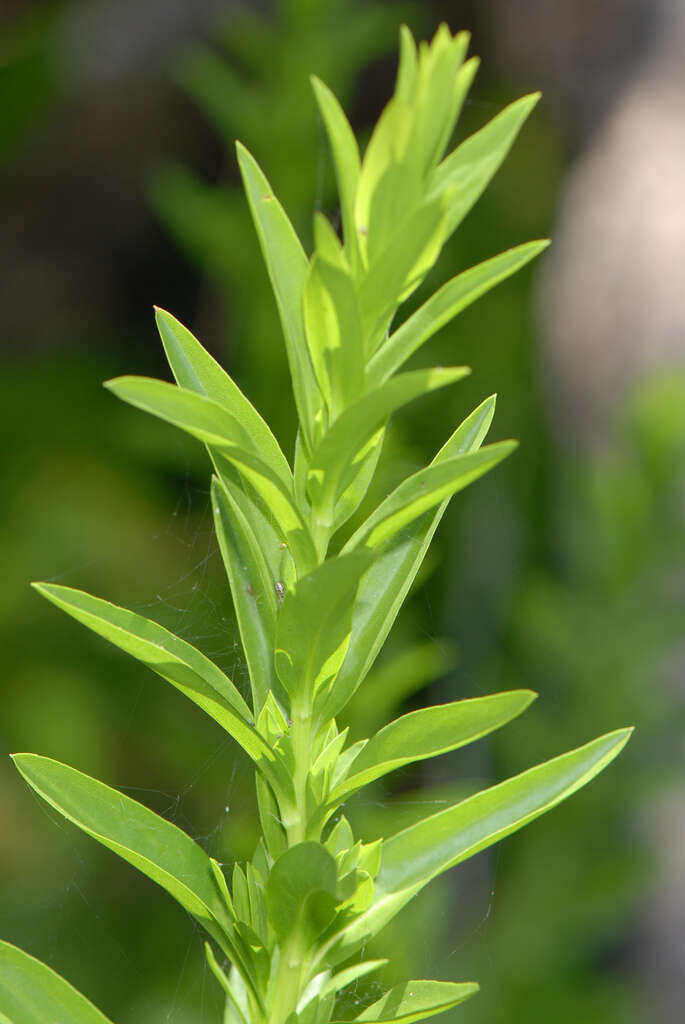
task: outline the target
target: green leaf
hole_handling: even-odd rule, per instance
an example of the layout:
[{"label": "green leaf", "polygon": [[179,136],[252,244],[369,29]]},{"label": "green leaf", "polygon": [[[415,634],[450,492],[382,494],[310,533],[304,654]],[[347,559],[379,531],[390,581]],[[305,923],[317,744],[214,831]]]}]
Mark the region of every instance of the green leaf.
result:
[{"label": "green leaf", "polygon": [[603,736],[579,748],[533,768],[464,800],[407,828],[384,841],[380,871],[376,879],[373,905],[343,931],[336,945],[335,956],[342,961],[379,931],[433,878],[518,830],[558,804],[591,780],[619,754],[633,729],[621,729]]},{"label": "green leaf", "polygon": [[581,747],[535,767],[484,791],[401,832],[384,843],[381,867],[376,882],[378,893],[389,893],[425,884],[439,874],[520,828],[558,804],[592,779],[615,758],[627,742],[632,730],[623,728],[603,736]]},{"label": "green leaf", "polygon": [[336,505],[334,521],[332,527],[333,534],[350,518],[360,505],[367,492],[376,470],[381,453],[385,436],[385,428],[381,428],[370,440],[366,448],[366,453],[358,462],[358,469],[355,477],[340,497]]},{"label": "green leaf", "polygon": [[437,257],[446,236],[445,231],[449,197],[439,197],[423,203],[409,214],[388,236],[381,251],[375,258],[361,284],[359,298],[366,341],[366,353],[372,356],[381,342],[399,302],[404,300],[418,284]]},{"label": "green leaf", "polygon": [[372,960],[365,961],[344,969],[331,977],[323,986],[321,990],[321,995],[325,996],[333,992],[338,992],[350,984],[378,970],[389,962],[387,959]]},{"label": "green leaf", "polygon": [[205,943],[205,953],[207,962],[210,969],[226,994],[227,1000],[242,1024],[250,1024],[241,1007],[241,999],[239,994],[231,983],[219,964],[210,945]]},{"label": "green leaf", "polygon": [[137,868],[162,887],[183,907],[199,921],[225,950],[232,923],[228,908],[220,895],[209,858],[198,844],[177,827],[126,795],[72,768],[46,757],[22,752],[13,756],[14,762],[27,783],[49,804],[85,832]]},{"label": "green leaf", "polygon": [[354,792],[378,778],[409,763],[438,755],[473,742],[510,721],[528,707],[536,695],[530,691],[520,690],[425,708],[406,714],[383,728],[369,740],[348,769],[348,777],[331,793],[328,806],[338,805]]},{"label": "green leaf", "polygon": [[[478,992],[480,987],[475,983],[454,983],[416,980],[399,984],[393,988],[380,999],[354,1018],[354,1022],[366,1022],[366,1024],[389,1024],[394,1021],[398,1024],[410,1024],[443,1012],[456,1006]],[[332,1024],[344,1024],[338,1021]]]},{"label": "green leaf", "polygon": [[351,551],[363,544],[371,548],[376,548],[393,536],[402,528],[482,476],[509,455],[517,447],[516,443],[508,441],[490,445],[478,451],[443,459],[412,475],[400,484],[381,504],[359,528],[345,546],[345,551]]},{"label": "green leaf", "polygon": [[360,159],[357,141],[344,112],[337,99],[329,88],[317,76],[312,76],[311,81],[319,109],[325,125],[333,157],[340,199],[345,244],[351,257],[357,252],[354,212],[356,194],[360,170]]},{"label": "green leaf", "polygon": [[253,157],[241,144],[237,142],[237,155],[246,193],[278,307],[284,334],[298,415],[310,450],[313,442],[313,426],[316,415],[322,404],[320,393],[308,355],[302,313],[302,295],[308,267],[308,261],[295,232],[284,210],[273,194],[272,188]]},{"label": "green leaf", "polygon": [[286,491],[292,491],[292,475],[287,462],[270,432],[271,442],[260,433],[253,435],[250,431],[252,424],[238,418],[223,406],[201,394],[167,382],[146,378],[129,376],[114,379],[105,383],[105,387],[122,400],[140,409],[171,423],[207,444],[212,449],[241,448],[258,458],[282,484]]},{"label": "green leaf", "polygon": [[543,251],[550,244],[545,240],[527,243],[506,251],[463,272],[445,284],[394,332],[370,360],[367,373],[367,387],[380,384],[390,377],[412,354],[442,327],[468,306],[496,285],[515,273]]},{"label": "green leaf", "polygon": [[266,897],[269,917],[281,945],[297,930],[301,933],[305,949],[331,921],[335,912],[337,875],[335,861],[328,851],[319,843],[308,841],[291,846],[273,865],[266,885]]},{"label": "green leaf", "polygon": [[[399,531],[380,552],[364,578],[358,592],[352,623],[352,630],[348,651],[333,688],[320,712],[322,718],[337,716],[362,682],[379,652],[419,569],[431,540],[448,504],[445,500],[436,512],[426,512],[418,520]],[[490,397],[474,410],[453,434],[434,459],[434,463],[460,453],[478,450],[486,435],[494,415],[495,397]]]},{"label": "green leaf", "polygon": [[170,366],[179,387],[203,395],[220,405],[237,420],[252,442],[252,446],[286,483],[290,477],[290,469],[277,441],[265,421],[227,373],[204,348],[188,329],[169,313],[156,307],[156,321]]},{"label": "green leaf", "polygon": [[34,588],[54,604],[93,631],[143,663],[187,696],[226,729],[256,762],[268,770],[267,763],[273,761],[274,755],[252,724],[252,713],[234,685],[226,675],[201,652],[163,627],[130,611],[76,589],[48,583],[33,583]]},{"label": "green leaf", "polygon": [[366,455],[365,447],[394,411],[415,398],[463,378],[470,372],[465,366],[412,371],[396,376],[381,387],[369,392],[352,406],[345,410],[332,426],[313,454],[308,477],[308,489],[312,503],[316,505],[319,519],[330,528],[335,520],[335,504],[357,474],[361,461]]},{"label": "green leaf", "polygon": [[365,362],[363,332],[356,291],[351,277],[345,270],[332,265],[317,255],[313,258],[304,289],[303,304],[307,340],[313,365],[332,420],[348,405],[355,401],[364,390]]},{"label": "green leaf", "polygon": [[213,478],[211,496],[215,528],[221,552],[228,575],[243,647],[247,661],[256,716],[260,712],[270,690],[279,689],[273,663],[277,610],[276,584],[278,580],[269,569],[267,561],[254,533],[253,526],[234,496],[220,480]]},{"label": "green leaf", "polygon": [[54,1021],[59,1024],[109,1024],[109,1020],[84,996],[59,975],[46,965],[18,948],[4,941],[0,941],[0,1020],[5,1020],[10,1024],[47,1024]]},{"label": "green leaf", "polygon": [[509,105],[478,132],[468,138],[440,163],[433,173],[429,185],[431,195],[441,195],[448,189],[454,189],[447,216],[445,237],[449,237],[483,192],[507,155],[521,127],[540,98],[540,93],[534,93]]},{"label": "green leaf", "polygon": [[278,674],[292,701],[310,702],[315,691],[335,675],[344,654],[344,646],[349,635],[354,599],[361,578],[371,561],[371,554],[361,552],[329,559],[311,573],[298,581],[295,587],[286,592],[277,625],[276,644],[276,667]]},{"label": "green leaf", "polygon": [[279,537],[280,542],[291,556],[298,575],[306,574],[319,562],[310,530],[301,513],[290,488],[285,487],[283,483],[259,457],[243,449],[227,447],[214,457],[217,474],[229,491],[234,467],[262,502],[263,519],[269,518]]}]

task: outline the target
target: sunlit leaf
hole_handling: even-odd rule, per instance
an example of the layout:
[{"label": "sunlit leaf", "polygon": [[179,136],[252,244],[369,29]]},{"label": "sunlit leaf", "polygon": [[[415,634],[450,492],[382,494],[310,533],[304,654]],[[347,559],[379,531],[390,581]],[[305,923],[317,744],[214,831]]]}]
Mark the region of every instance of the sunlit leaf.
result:
[{"label": "sunlit leaf", "polygon": [[7,942],[0,941],[0,1020],[13,1024],[47,1024],[54,1021],[59,1024],[109,1024],[108,1020],[86,997],[82,995],[64,979],[45,964]]},{"label": "sunlit leaf", "polygon": [[302,313],[302,296],[308,265],[306,256],[291,224],[265,176],[252,156],[245,147],[237,143],[237,155],[246,193],[276,299],[283,328],[296,403],[301,424],[311,447],[314,418],[322,403],[320,394],[308,355]]},{"label": "sunlit leaf", "polygon": [[380,999],[354,1018],[353,1021],[368,1024],[411,1024],[441,1013],[458,1005],[479,991],[479,986],[475,983],[456,983],[416,980],[396,985]]},{"label": "sunlit leaf", "polygon": [[209,714],[226,729],[257,763],[273,762],[274,754],[254,728],[252,713],[232,682],[214,663],[198,650],[160,625],[137,614],[76,589],[48,583],[35,583],[35,589],[54,604],[93,631],[140,661],[178,689]]},{"label": "sunlit leaf", "polygon": [[534,93],[509,105],[483,128],[462,143],[437,166],[429,183],[430,194],[441,195],[447,189],[454,189],[446,220],[446,238],[452,233],[483,192],[507,155],[519,131],[540,97],[540,93]]},{"label": "sunlit leaf", "polygon": [[550,244],[545,240],[527,243],[502,253],[458,275],[443,286],[398,328],[373,356],[368,367],[368,387],[380,384],[399,368],[422,345],[442,327],[469,305],[496,285],[515,273],[544,250]]},{"label": "sunlit leaf", "polygon": [[507,723],[527,708],[535,696],[531,691],[521,690],[508,692],[421,709],[407,714],[387,725],[371,738],[348,769],[348,776],[331,794],[329,803],[336,806],[354,792],[378,778],[407,764],[453,750],[472,742]]}]

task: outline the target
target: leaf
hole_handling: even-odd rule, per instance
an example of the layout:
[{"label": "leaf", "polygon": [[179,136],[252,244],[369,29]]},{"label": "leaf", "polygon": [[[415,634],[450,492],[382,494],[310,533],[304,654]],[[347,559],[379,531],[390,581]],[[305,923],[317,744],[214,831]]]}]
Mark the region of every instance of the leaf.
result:
[{"label": "leaf", "polygon": [[363,544],[371,548],[377,548],[404,527],[443,501],[448,499],[493,468],[517,447],[516,443],[509,441],[491,445],[477,451],[441,460],[407,478],[390,494],[359,528],[345,546],[344,551],[351,551]]},{"label": "leaf", "polygon": [[310,574],[299,580],[294,588],[286,592],[277,625],[275,661],[278,674],[292,701],[309,704],[316,689],[325,683],[339,667],[331,661],[337,653],[342,658],[341,648],[349,634],[354,598],[361,578],[371,561],[371,554],[361,552],[329,559]]},{"label": "leaf", "polygon": [[545,240],[527,243],[506,251],[463,272],[445,284],[394,332],[369,361],[367,387],[375,386],[387,380],[412,354],[441,328],[468,306],[496,285],[515,273],[544,250],[550,244]]},{"label": "leaf", "polygon": [[507,155],[521,127],[540,98],[540,93],[534,93],[509,105],[483,128],[468,138],[438,165],[429,181],[430,195],[442,195],[446,189],[454,189],[446,219],[445,238],[449,237],[483,192]]},{"label": "leaf", "polygon": [[234,467],[262,502],[264,516],[268,516],[280,540],[292,557],[297,573],[301,575],[310,571],[319,562],[309,527],[303,518],[292,493],[259,457],[243,449],[227,446],[214,460],[218,476],[229,491]]},{"label": "leaf", "polygon": [[281,945],[296,931],[301,931],[305,950],[316,937],[331,921],[335,912],[337,875],[335,861],[328,851],[320,843],[309,841],[294,845],[275,861],[267,880],[266,895],[269,917]]},{"label": "leaf", "polygon": [[266,441],[260,434],[253,436],[243,422],[221,405],[203,395],[167,382],[141,377],[126,376],[105,382],[105,387],[122,400],[164,420],[187,432],[213,448],[223,449],[237,447],[258,458],[281,483],[286,491],[292,491],[292,474],[286,461],[271,434],[272,444]]},{"label": "leaf", "polygon": [[336,502],[357,474],[361,460],[366,456],[365,447],[394,411],[415,398],[463,378],[470,372],[466,367],[419,370],[398,375],[381,387],[371,391],[341,414],[313,453],[308,478],[308,489],[312,503],[316,505],[319,519],[330,528],[334,522]]},{"label": "leaf", "polygon": [[227,907],[220,896],[209,858],[198,844],[178,828],[146,807],[120,792],[72,768],[51,759],[34,754],[13,754],[14,762],[27,783],[48,803],[82,830],[137,868],[162,887],[185,909],[200,921],[221,946],[226,949],[226,935],[232,924]]},{"label": "leaf", "polygon": [[278,474],[286,483],[290,477],[290,469],[277,441],[265,421],[223,368],[204,348],[191,332],[169,313],[156,307],[156,321],[170,366],[179,387],[203,395],[220,405],[237,420],[252,441],[254,449]]},{"label": "leaf", "polygon": [[286,213],[275,197],[272,188],[255,160],[245,147],[237,142],[237,155],[244,186],[277,303],[283,329],[298,415],[310,449],[313,441],[313,426],[316,415],[322,403],[320,393],[308,355],[301,307],[304,284],[308,268],[307,258]]},{"label": "leaf", "polygon": [[360,286],[359,297],[368,355],[372,355],[380,344],[398,304],[419,284],[422,277],[437,258],[445,237],[445,228],[449,197],[441,197],[425,201],[405,218],[389,236],[382,250],[373,261]]},{"label": "leaf", "polygon": [[472,742],[507,723],[526,709],[536,696],[531,691],[520,690],[420,709],[402,716],[386,726],[370,739],[348,769],[348,776],[330,795],[329,806],[338,805],[354,792],[378,778],[409,763],[442,754]]},{"label": "leaf", "polygon": [[[480,987],[475,983],[455,983],[419,980],[406,982],[394,987],[380,999],[354,1018],[354,1022],[370,1024],[389,1024],[394,1021],[398,1024],[410,1024],[443,1012],[456,1006],[478,992]],[[333,1024],[343,1024],[343,1022],[333,1022]]]},{"label": "leaf", "polygon": [[240,1004],[241,1000],[239,994],[237,993],[219,964],[210,945],[205,942],[205,953],[207,962],[210,969],[226,994],[227,1000],[234,1012],[237,1014],[241,1024],[249,1024]]},{"label": "leaf", "polygon": [[333,992],[338,992],[350,984],[378,970],[389,962],[386,958],[374,960],[365,961],[344,969],[331,977],[323,986],[321,990],[321,995],[325,996]]},{"label": "leaf", "polygon": [[319,109],[325,125],[333,157],[341,206],[345,245],[353,259],[357,251],[354,212],[356,194],[360,170],[360,159],[357,141],[344,112],[337,99],[329,88],[317,76],[311,76],[311,82]]},{"label": "leaf", "polygon": [[[352,623],[352,631],[347,653],[333,688],[320,711],[322,718],[337,716],[362,682],[382,647],[424,558],[427,549],[447,506],[446,500],[435,513],[426,511],[420,518],[397,533],[378,555],[363,580],[358,592]],[[459,453],[477,450],[486,436],[494,414],[495,399],[491,396],[467,417],[436,456],[433,463]]]},{"label": "leaf", "polygon": [[319,256],[314,255],[304,289],[303,303],[306,334],[311,357],[320,386],[328,406],[331,420],[335,419],[344,408],[356,400],[364,390],[365,365],[363,331],[355,287],[350,276],[346,271],[327,262]]},{"label": "leaf", "polygon": [[350,518],[360,505],[367,492],[376,470],[382,449],[385,436],[385,428],[381,428],[370,440],[366,447],[366,453],[358,460],[358,469],[355,477],[340,497],[336,505],[334,521],[332,527],[333,534]]},{"label": "leaf", "polygon": [[9,943],[0,940],[0,1020],[5,1020],[10,1024],[45,1024],[52,1021],[67,1024],[111,1024],[108,1020],[86,997],[81,994],[64,979],[45,964]]},{"label": "leaf", "polygon": [[54,604],[93,631],[143,663],[187,696],[225,728],[257,763],[266,767],[265,762],[273,761],[274,755],[252,724],[252,713],[234,685],[226,675],[201,652],[163,627],[130,611],[76,589],[48,583],[33,583],[34,588]]},{"label": "leaf", "polygon": [[384,841],[380,871],[376,879],[373,905],[342,932],[335,945],[335,958],[343,960],[377,933],[432,879],[516,831],[555,806],[590,781],[619,754],[633,729],[621,729],[603,736],[583,746],[533,768],[464,800],[407,828]]},{"label": "leaf", "polygon": [[278,581],[269,570],[265,556],[255,537],[252,525],[231,493],[222,482],[213,478],[211,496],[215,528],[220,549],[228,575],[243,647],[247,661],[256,716],[260,712],[270,690],[279,689],[273,663],[277,610],[275,585]]}]

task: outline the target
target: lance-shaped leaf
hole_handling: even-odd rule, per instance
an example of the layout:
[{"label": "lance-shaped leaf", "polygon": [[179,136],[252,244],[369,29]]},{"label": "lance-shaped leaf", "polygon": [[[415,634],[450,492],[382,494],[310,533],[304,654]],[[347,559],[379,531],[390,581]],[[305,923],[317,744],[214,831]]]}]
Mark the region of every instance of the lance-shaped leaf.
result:
[{"label": "lance-shaped leaf", "polygon": [[229,732],[254,760],[268,771],[268,764],[274,760],[274,755],[252,724],[252,713],[231,680],[204,654],[160,625],[137,614],[76,589],[48,583],[35,583],[35,589],[54,604],[96,633],[134,657],[174,686],[210,715]]},{"label": "lance-shaped leaf", "polygon": [[[218,476],[230,491],[235,469],[261,500],[264,523],[268,517],[282,544],[292,557],[298,575],[305,574],[317,564],[318,560],[310,530],[301,513],[291,488],[287,487],[258,456],[241,448],[227,446],[214,454],[214,462]],[[268,552],[264,550],[265,557],[269,558]]]},{"label": "lance-shaped leaf", "polygon": [[232,379],[186,327],[165,310],[156,308],[156,321],[170,366],[179,387],[205,396],[220,405],[238,421],[252,441],[254,450],[287,482],[291,476],[288,463],[268,425]]},{"label": "lance-shaped leaf", "polygon": [[483,128],[468,138],[440,163],[433,173],[429,183],[431,195],[441,195],[447,189],[453,189],[446,219],[446,238],[453,232],[481,195],[507,155],[521,127],[540,98],[540,93],[534,93],[510,104]]},{"label": "lance-shaped leaf", "polygon": [[358,508],[366,494],[378,464],[385,436],[385,428],[381,428],[368,442],[365,452],[358,462],[358,467],[356,475],[352,482],[344,491],[336,504],[335,517],[332,528],[334,533],[349,519]]},{"label": "lance-shaped leaf", "polygon": [[63,978],[42,962],[7,942],[0,941],[0,1021],[5,1021],[9,1024],[46,1024],[50,1022],[64,1022],[70,1024],[110,1024],[109,1020],[84,996],[74,988]]},{"label": "lance-shaped leaf", "polygon": [[[380,650],[419,569],[434,533],[449,502],[444,501],[435,512],[426,512],[414,522],[398,532],[382,549],[364,578],[358,592],[353,618],[351,636],[346,657],[336,679],[334,688],[326,695],[325,704],[319,709],[322,718],[336,717],[364,679]],[[494,416],[495,399],[491,396],[467,417],[436,456],[434,462],[465,452],[478,450],[484,439]]]},{"label": "lance-shaped leaf", "polygon": [[360,396],[364,389],[365,364],[363,330],[355,286],[349,273],[315,254],[304,288],[303,303],[306,334],[312,362],[332,419]]},{"label": "lance-shaped leaf", "polygon": [[215,527],[220,549],[228,575],[243,647],[248,666],[256,715],[261,710],[270,690],[278,689],[273,662],[277,609],[276,585],[279,581],[270,570],[262,549],[257,540],[252,526],[239,502],[235,489],[230,490],[215,477],[212,482],[211,496]]},{"label": "lance-shaped leaf", "polygon": [[508,692],[421,709],[407,714],[387,725],[371,738],[348,768],[348,776],[333,792],[329,799],[329,806],[338,805],[354,792],[378,778],[407,764],[441,754],[475,741],[510,721],[528,707],[536,695],[528,690]]},{"label": "lance-shaped leaf", "polygon": [[335,860],[321,843],[307,841],[293,846],[278,858],[270,872],[266,888],[266,897],[269,919],[282,945],[296,930],[300,933],[303,953],[313,940],[331,921],[335,913],[337,876]]},{"label": "lance-shaped leaf", "polygon": [[344,112],[337,99],[330,89],[317,76],[312,76],[311,81],[319,109],[325,125],[332,153],[340,199],[345,245],[353,259],[357,251],[354,218],[355,200],[360,170],[360,159],[357,141]]},{"label": "lance-shaped leaf", "polygon": [[389,962],[387,959],[380,959],[365,961],[344,969],[335,974],[323,983],[320,995],[325,996],[331,993],[336,993],[352,983],[378,970]]},{"label": "lance-shaped leaf", "polygon": [[444,241],[447,210],[452,197],[441,197],[423,203],[398,225],[369,267],[360,286],[359,298],[366,341],[366,350],[369,355],[373,354],[380,343],[398,304],[408,296],[435,261]]},{"label": "lance-shaped leaf", "polygon": [[302,313],[302,297],[308,262],[298,238],[284,210],[276,198],[270,185],[257,163],[245,147],[237,143],[237,155],[246,193],[278,307],[284,334],[294,393],[300,421],[308,443],[311,448],[315,416],[323,403],[307,351]]},{"label": "lance-shaped leaf", "polygon": [[331,527],[334,520],[336,502],[355,477],[366,454],[365,447],[394,411],[415,398],[463,378],[470,372],[465,366],[412,371],[396,376],[381,387],[369,392],[355,404],[344,411],[331,427],[313,454],[308,477],[308,488],[310,497],[322,522]]},{"label": "lance-shaped leaf", "polygon": [[335,674],[345,652],[345,645],[349,635],[354,598],[363,574],[370,564],[372,556],[365,551],[329,559],[311,573],[298,581],[295,587],[286,592],[277,625],[275,658],[278,675],[291,698],[309,701],[316,690]]},{"label": "lance-shaped leaf", "polygon": [[515,273],[543,251],[550,244],[545,240],[527,243],[506,251],[461,273],[445,284],[397,329],[370,360],[367,372],[367,386],[379,385],[394,373],[411,355],[443,326],[489,290]]},{"label": "lance-shaped leaf", "polygon": [[292,490],[292,475],[288,464],[269,431],[273,444],[260,432],[256,434],[250,432],[251,424],[245,422],[245,416],[239,418],[217,402],[197,392],[163,381],[140,377],[128,376],[106,382],[105,386],[119,398],[178,427],[207,444],[211,449],[216,448],[223,451],[227,447],[238,447],[259,458],[263,463],[281,483],[286,491]]},{"label": "lance-shaped leaf", "polygon": [[448,499],[493,468],[513,451],[517,446],[516,442],[508,441],[491,445],[477,451],[440,460],[407,478],[389,495],[356,532],[345,547],[345,551],[353,550],[363,544],[372,548],[378,547],[425,512]]},{"label": "lance-shaped leaf", "polygon": [[375,882],[374,900],[370,908],[345,929],[335,943],[334,959],[342,961],[379,931],[431,880],[447,870],[511,834],[552,808],[590,781],[618,755],[631,734],[632,729],[622,729],[605,735],[583,746],[533,768],[464,800],[407,828],[384,841],[380,871]]},{"label": "lance-shaped leaf", "polygon": [[27,783],[49,804],[85,832],[137,868],[162,887],[183,907],[199,920],[225,950],[232,925],[229,908],[221,897],[209,857],[187,834],[143,805],[120,792],[70,767],[43,756],[23,753],[13,755],[14,762]]},{"label": "lance-shaped leaf", "polygon": [[[352,1019],[360,1024],[410,1024],[444,1012],[458,1005],[479,991],[479,986],[475,983],[455,983],[420,980],[413,980],[395,986],[380,999]],[[332,1024],[344,1024],[338,1021]]]}]

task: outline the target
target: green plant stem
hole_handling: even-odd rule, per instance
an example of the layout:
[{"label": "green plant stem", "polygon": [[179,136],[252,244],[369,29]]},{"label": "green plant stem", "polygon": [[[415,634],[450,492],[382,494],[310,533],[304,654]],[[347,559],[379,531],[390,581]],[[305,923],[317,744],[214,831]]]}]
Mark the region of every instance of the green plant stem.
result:
[{"label": "green plant stem", "polygon": [[291,846],[310,838],[307,834],[308,815],[307,810],[307,782],[311,760],[311,749],[313,740],[312,717],[312,710],[310,702],[305,699],[292,705],[292,738],[295,763],[294,783],[295,799],[295,815],[291,826],[287,829],[288,842]]}]

